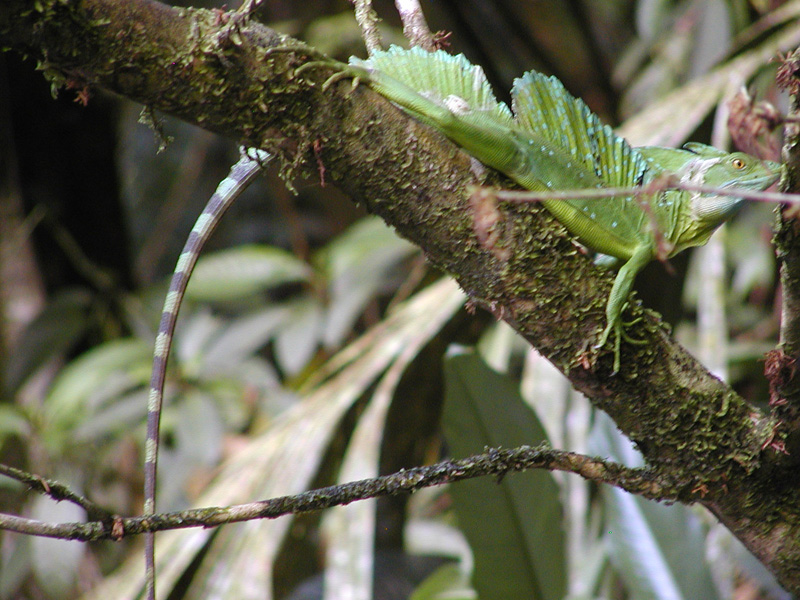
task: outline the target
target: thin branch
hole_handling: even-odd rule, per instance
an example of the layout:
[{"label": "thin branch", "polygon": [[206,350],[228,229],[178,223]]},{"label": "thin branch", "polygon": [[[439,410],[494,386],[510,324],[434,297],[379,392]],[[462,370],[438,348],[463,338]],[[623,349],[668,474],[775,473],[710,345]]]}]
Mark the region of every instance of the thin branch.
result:
[{"label": "thin branch", "polygon": [[655,241],[657,258],[670,268],[666,261],[674,247],[663,236],[648,199],[663,191],[677,189],[695,193],[742,198],[747,200],[793,204],[800,204],[800,195],[773,192],[757,191],[738,188],[721,188],[684,182],[669,174],[665,174],[645,186],[580,189],[541,192],[537,191],[499,190],[483,187],[474,187],[472,194],[474,204],[498,199],[521,203],[551,200],[600,200],[618,196],[636,198],[640,207],[647,215]]},{"label": "thin branch", "polygon": [[800,204],[800,194],[795,194],[749,190],[738,188],[721,188],[673,180],[665,180],[665,185],[658,188],[647,186],[641,186],[614,188],[600,188],[565,190],[540,192],[536,191],[494,190],[489,191],[490,195],[496,198],[513,202],[538,202],[543,200],[598,199],[621,196],[631,196],[643,194],[650,194],[660,191],[675,189],[712,195],[735,197],[753,201],[793,204]]},{"label": "thin branch", "polygon": [[410,41],[412,46],[418,46],[428,51],[432,51],[436,49],[435,37],[430,31],[418,0],[395,0],[395,4],[403,24],[403,32],[406,38]]},{"label": "thin branch", "polygon": [[227,507],[211,507],[133,518],[115,518],[110,522],[52,524],[13,516],[0,514],[0,529],[40,536],[87,541],[102,539],[120,539],[126,535],[195,527],[210,527],[230,523],[316,511],[365,499],[411,492],[424,488],[489,475],[501,478],[507,474],[537,468],[575,473],[591,481],[608,484],[649,499],[672,501],[678,500],[678,494],[656,478],[650,470],[629,468],[612,462],[575,453],[540,447],[521,446],[513,449],[491,449],[482,454],[462,459],[445,461],[429,466],[400,471],[391,475],[331,486],[295,495]]},{"label": "thin branch", "polygon": [[51,497],[57,502],[65,500],[73,503],[83,508],[91,520],[109,520],[113,518],[113,513],[96,504],[90,500],[74,492],[64,485],[57,482],[4,464],[0,464],[0,474],[23,483],[31,490]]},{"label": "thin branch", "polygon": [[355,8],[355,17],[362,31],[362,35],[369,55],[376,51],[381,50],[382,46],[382,41],[377,24],[379,19],[373,9],[371,0],[351,0]]}]

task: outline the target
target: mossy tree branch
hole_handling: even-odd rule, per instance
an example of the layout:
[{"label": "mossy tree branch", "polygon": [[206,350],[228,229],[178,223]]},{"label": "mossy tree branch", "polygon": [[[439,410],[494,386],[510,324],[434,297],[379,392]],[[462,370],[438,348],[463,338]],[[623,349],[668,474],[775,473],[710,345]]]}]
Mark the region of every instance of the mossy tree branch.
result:
[{"label": "mossy tree branch", "polygon": [[[5,0],[0,7],[0,42],[36,57],[49,77],[72,86],[100,86],[246,144],[279,154],[286,178],[302,175],[318,177],[315,145],[329,178],[419,246],[431,262],[454,276],[475,303],[509,323],[563,372],[639,446],[669,497],[702,503],[719,517],[778,577],[786,588],[800,593],[800,499],[793,467],[776,460],[769,443],[774,430],[764,417],[704,369],[670,337],[655,316],[633,305],[625,318],[642,320],[628,331],[647,342],[642,345],[623,344],[622,373],[611,376],[612,352],[591,349],[604,322],[604,307],[611,283],[610,275],[597,270],[552,218],[537,206],[509,206],[496,213],[478,213],[470,202],[469,185],[509,183],[481,168],[445,138],[403,114],[371,90],[341,82],[323,93],[324,69],[308,69],[298,76],[297,67],[316,58],[315,52],[256,23],[240,22],[219,11],[174,8],[148,0],[84,0],[80,2],[39,1]],[[497,239],[490,248],[479,243],[475,227],[491,228]]]},{"label": "mossy tree branch", "polygon": [[630,468],[597,458],[553,449],[543,446],[537,448],[523,446],[513,449],[487,449],[485,453],[455,460],[447,460],[431,465],[403,470],[397,473],[313,490],[299,494],[225,507],[208,507],[152,516],[125,518],[109,513],[56,482],[48,482],[31,474],[5,468],[3,474],[28,484],[34,489],[59,500],[66,499],[91,510],[93,522],[55,524],[7,515],[0,515],[0,529],[48,537],[86,541],[117,539],[140,533],[198,527],[208,527],[263,518],[271,519],[286,515],[315,511],[348,504],[354,501],[402,493],[410,493],[420,489],[484,476],[503,477],[508,474],[538,468],[579,474],[588,480],[606,484],[652,499],[671,499],[647,469]]}]

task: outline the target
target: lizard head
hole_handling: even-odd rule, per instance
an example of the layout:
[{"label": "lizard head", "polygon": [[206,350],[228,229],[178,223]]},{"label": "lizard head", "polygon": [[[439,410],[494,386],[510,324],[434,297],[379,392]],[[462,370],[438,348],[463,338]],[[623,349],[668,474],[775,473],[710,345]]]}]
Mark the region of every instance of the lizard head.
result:
[{"label": "lizard head", "polygon": [[[744,153],[724,153],[718,150],[719,154],[711,157],[700,154],[687,165],[688,169],[683,173],[681,179],[695,184],[722,189],[737,188],[746,190],[761,191],[766,189],[780,178],[781,165],[768,161],[764,161]],[[719,195],[711,193],[693,193],[691,200],[691,211],[693,218],[712,229],[731,217],[740,209],[744,201],[741,197]]]},{"label": "lizard head", "polygon": [[[761,191],[766,189],[780,178],[782,166],[773,162],[761,160],[744,153],[729,153],[702,144],[690,143],[683,147],[689,154],[680,168],[675,171],[681,182],[724,190],[736,190]],[[674,246],[673,255],[688,247],[705,244],[715,229],[734,216],[744,203],[744,198],[710,192],[684,191],[679,193],[684,199],[686,210],[677,212],[676,217],[678,223],[673,241]]]}]

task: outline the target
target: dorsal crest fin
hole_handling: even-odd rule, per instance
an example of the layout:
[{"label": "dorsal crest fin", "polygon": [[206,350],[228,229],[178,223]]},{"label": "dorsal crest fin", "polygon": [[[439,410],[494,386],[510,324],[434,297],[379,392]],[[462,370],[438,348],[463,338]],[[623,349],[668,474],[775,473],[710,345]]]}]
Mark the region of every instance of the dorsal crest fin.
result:
[{"label": "dorsal crest fin", "polygon": [[645,159],[622,138],[618,136],[593,113],[583,101],[570,95],[558,79],[535,72],[528,72],[523,77],[516,79],[512,90],[513,108],[518,126],[556,146],[563,148],[576,160],[591,170],[610,187],[629,187],[641,184],[647,167]]},{"label": "dorsal crest fin", "polygon": [[508,107],[496,99],[489,83],[481,67],[472,64],[462,55],[453,56],[441,50],[428,52],[417,47],[407,50],[397,46],[392,46],[386,51],[377,51],[366,61],[354,58],[350,59],[351,64],[375,69],[403,83],[431,100],[449,108],[457,102],[468,110],[482,112],[509,126],[512,122],[512,114]]}]

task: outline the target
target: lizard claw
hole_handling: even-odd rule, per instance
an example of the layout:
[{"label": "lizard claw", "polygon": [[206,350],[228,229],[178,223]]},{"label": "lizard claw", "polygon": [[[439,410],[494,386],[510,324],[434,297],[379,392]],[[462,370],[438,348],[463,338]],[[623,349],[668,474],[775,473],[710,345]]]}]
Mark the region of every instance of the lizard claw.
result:
[{"label": "lizard claw", "polygon": [[358,86],[361,80],[360,76],[358,74],[346,71],[341,71],[330,76],[324,83],[322,87],[323,92],[327,91],[333,84],[343,79],[352,78],[351,90],[346,93],[348,94],[352,93]]},{"label": "lizard claw", "polygon": [[353,92],[358,86],[364,76],[360,69],[355,67],[334,61],[319,60],[306,63],[297,68],[294,73],[298,75],[304,71],[316,68],[329,68],[337,71],[330,76],[323,84],[322,89],[324,93],[334,84],[339,81],[348,78],[352,78],[352,86],[348,94]]},{"label": "lizard claw", "polygon": [[602,348],[607,344],[609,337],[613,330],[614,336],[614,359],[612,375],[618,374],[620,367],[620,348],[621,340],[624,335],[622,328],[622,324],[619,322],[613,323],[609,322],[606,326],[601,334],[597,344],[593,347],[598,350]]},{"label": "lizard claw", "polygon": [[[301,65],[295,69],[294,74],[298,75],[307,70],[319,68],[328,68],[336,72],[325,81],[322,87],[323,91],[327,91],[329,87],[338,81],[349,77],[353,79],[353,85],[350,94],[368,74],[366,70],[350,65],[342,63],[326,57],[323,55],[317,60],[312,60]],[[288,53],[292,52],[299,53],[303,53],[309,56],[309,48],[301,44],[291,44],[289,45],[274,47],[267,50],[267,55],[281,53]]]},{"label": "lizard claw", "polygon": [[[646,340],[633,338],[626,333],[626,329],[642,321],[643,317],[638,317],[630,321],[624,322],[619,314],[615,319],[610,319],[602,332],[597,343],[594,348],[598,350],[604,347],[612,333],[614,337],[614,359],[612,376],[616,374],[620,371],[620,348],[622,339],[629,344],[637,346],[647,344]],[[623,306],[620,313],[628,307],[627,301]]]},{"label": "lizard claw", "polygon": [[643,345],[647,343],[645,339],[638,339],[630,337],[626,332],[625,329],[634,325],[642,321],[643,319],[642,317],[638,317],[629,322],[624,322],[620,328],[620,333],[623,339],[628,343],[634,345]]}]

